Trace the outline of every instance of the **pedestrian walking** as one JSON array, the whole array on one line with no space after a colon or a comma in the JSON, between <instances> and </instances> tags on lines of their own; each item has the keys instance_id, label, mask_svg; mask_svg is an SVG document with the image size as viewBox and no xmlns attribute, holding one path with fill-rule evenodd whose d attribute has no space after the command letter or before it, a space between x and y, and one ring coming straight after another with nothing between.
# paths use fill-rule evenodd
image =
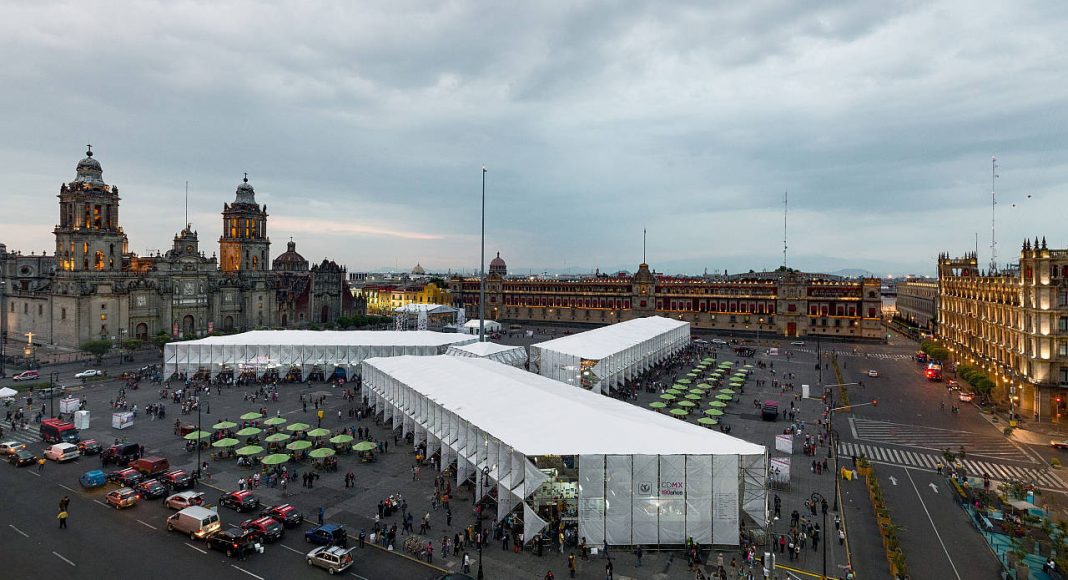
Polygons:
<instances>
[{"instance_id":1,"label":"pedestrian walking","mask_svg":"<svg viewBox=\"0 0 1068 580\"><path fill-rule=\"evenodd\" d=\"M568 557L568 562L569 578L575 578L576 570L577 566L576 562L576 558L573 550Z\"/></svg>"},{"instance_id":2,"label":"pedestrian walking","mask_svg":"<svg viewBox=\"0 0 1068 580\"><path fill-rule=\"evenodd\" d=\"M324 507L320 506L318 509L318 523L320 526L323 525L324 521Z\"/></svg>"},{"instance_id":3,"label":"pedestrian walking","mask_svg":"<svg viewBox=\"0 0 1068 580\"><path fill-rule=\"evenodd\" d=\"M635 550L636 560L636 566L641 568L642 563L642 559L643 553L642 548L639 544Z\"/></svg>"},{"instance_id":4,"label":"pedestrian walking","mask_svg":"<svg viewBox=\"0 0 1068 580\"><path fill-rule=\"evenodd\" d=\"M462 569L463 573L468 574L470 573L470 557L466 550L463 554L462 563Z\"/></svg>"},{"instance_id":5,"label":"pedestrian walking","mask_svg":"<svg viewBox=\"0 0 1068 580\"><path fill-rule=\"evenodd\" d=\"M39 458L37 463L38 465L38 472L44 471L43 470L44 466L46 462L45 457L40 457L42 458Z\"/></svg>"},{"instance_id":6,"label":"pedestrian walking","mask_svg":"<svg viewBox=\"0 0 1068 580\"><path fill-rule=\"evenodd\" d=\"M67 511L70 503L69 497L64 495L59 502L59 509L62 513L62 511Z\"/></svg>"},{"instance_id":7,"label":"pedestrian walking","mask_svg":"<svg viewBox=\"0 0 1068 580\"><path fill-rule=\"evenodd\" d=\"M64 510L59 512L57 516L59 523L59 528L63 529L67 529L68 512Z\"/></svg>"}]
</instances>

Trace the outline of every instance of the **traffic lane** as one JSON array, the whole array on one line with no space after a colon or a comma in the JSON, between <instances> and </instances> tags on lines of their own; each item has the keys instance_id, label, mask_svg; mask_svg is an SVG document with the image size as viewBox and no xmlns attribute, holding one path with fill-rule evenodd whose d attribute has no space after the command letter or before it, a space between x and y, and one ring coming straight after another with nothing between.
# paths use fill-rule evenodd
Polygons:
<instances>
[{"instance_id":1,"label":"traffic lane","mask_svg":"<svg viewBox=\"0 0 1068 580\"><path fill-rule=\"evenodd\" d=\"M241 563L241 567L253 574L265 578L288 578L301 577L313 569L325 576L327 572L306 564L307 553L317 546L303 541L303 532L309 528L301 527L288 530L281 541L266 545L264 554L254 556ZM369 545L362 549L357 547L351 552L355 562L345 573L350 576L367 580L373 580L385 578L402 578L416 580L430 580L442 574L420 563ZM355 547L355 541L351 541L350 547Z\"/></svg>"},{"instance_id":2,"label":"traffic lane","mask_svg":"<svg viewBox=\"0 0 1068 580\"><path fill-rule=\"evenodd\" d=\"M876 472L885 496L892 521L903 528L899 535L913 578L948 579L995 578L1001 570L1000 566L982 537L976 533L965 512L957 505L952 489L943 478L935 473L894 466L879 465Z\"/></svg>"}]
</instances>

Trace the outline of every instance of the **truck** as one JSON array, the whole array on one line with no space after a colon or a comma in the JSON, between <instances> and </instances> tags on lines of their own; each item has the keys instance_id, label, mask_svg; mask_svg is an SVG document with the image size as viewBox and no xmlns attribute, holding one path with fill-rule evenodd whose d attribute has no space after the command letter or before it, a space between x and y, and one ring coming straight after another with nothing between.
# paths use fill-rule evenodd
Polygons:
<instances>
[{"instance_id":1,"label":"truck","mask_svg":"<svg viewBox=\"0 0 1068 580\"><path fill-rule=\"evenodd\" d=\"M942 381L943 375L942 365L933 361L927 365L925 372L925 376L929 381L936 382Z\"/></svg>"},{"instance_id":2,"label":"truck","mask_svg":"<svg viewBox=\"0 0 1068 580\"><path fill-rule=\"evenodd\" d=\"M79 434L73 423L52 418L42 420L40 428L40 434L43 442L54 443L64 442L69 443L78 443L80 440Z\"/></svg>"}]
</instances>

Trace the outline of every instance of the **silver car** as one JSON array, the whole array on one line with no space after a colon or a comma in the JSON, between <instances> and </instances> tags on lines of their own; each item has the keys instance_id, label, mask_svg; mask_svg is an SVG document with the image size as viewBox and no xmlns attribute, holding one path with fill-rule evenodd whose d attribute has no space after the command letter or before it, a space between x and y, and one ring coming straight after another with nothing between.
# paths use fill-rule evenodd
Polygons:
<instances>
[{"instance_id":1,"label":"silver car","mask_svg":"<svg viewBox=\"0 0 1068 580\"><path fill-rule=\"evenodd\" d=\"M307 554L307 563L311 566L317 566L325 569L331 574L335 574L343 571L353 564L353 559L351 553L354 548L343 548L339 546L323 546L314 549Z\"/></svg>"}]
</instances>

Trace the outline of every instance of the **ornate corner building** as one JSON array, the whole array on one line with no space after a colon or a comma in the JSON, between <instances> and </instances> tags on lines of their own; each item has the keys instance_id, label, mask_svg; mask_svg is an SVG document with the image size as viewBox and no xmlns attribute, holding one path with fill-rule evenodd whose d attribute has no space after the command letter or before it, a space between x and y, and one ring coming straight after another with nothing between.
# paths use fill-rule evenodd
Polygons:
<instances>
[{"instance_id":1,"label":"ornate corner building","mask_svg":"<svg viewBox=\"0 0 1068 580\"><path fill-rule=\"evenodd\" d=\"M1001 271L983 272L978 268L977 257L973 252L957 259L942 253L938 262L938 335L951 348L958 363L972 365L984 370L995 383L994 397L1010 403L1021 412L1037 415L1042 419L1059 418L1065 414L1068 383L1068 250L1048 250L1045 239L1023 242L1018 264Z\"/></svg>"},{"instance_id":2,"label":"ornate corner building","mask_svg":"<svg viewBox=\"0 0 1068 580\"><path fill-rule=\"evenodd\" d=\"M654 274L644 262L634 275L600 275L578 279L536 278L508 278L506 265L499 255L491 262L486 279L486 319L522 322L553 322L601 325L653 315L666 316L690 322L693 329L750 335L855 339L881 339L885 331L881 314L880 280L873 278L855 280L829 275L796 272L792 270L710 277L671 277ZM453 277L449 282L450 293L455 307L464 307L471 317L478 315L480 279Z\"/></svg>"},{"instance_id":3,"label":"ornate corner building","mask_svg":"<svg viewBox=\"0 0 1068 580\"><path fill-rule=\"evenodd\" d=\"M199 234L188 223L175 237L168 252L142 256L131 253L119 219L119 188L104 182L102 168L90 149L77 165L75 179L59 187L59 224L54 228L55 254L27 255L0 246L0 328L6 329L11 340L25 340L30 332L35 343L75 348L91 339L147 339L162 333L175 337L194 338L218 332L236 332L258 328L295 327L334 322L338 317L360 311L360 305L348 291L344 268L329 260L311 268L290 242L287 251L270 264L270 240L267 234L267 208L256 202L254 189L246 176L237 188L233 203L224 204L218 257L207 257L199 245Z\"/></svg>"}]
</instances>

